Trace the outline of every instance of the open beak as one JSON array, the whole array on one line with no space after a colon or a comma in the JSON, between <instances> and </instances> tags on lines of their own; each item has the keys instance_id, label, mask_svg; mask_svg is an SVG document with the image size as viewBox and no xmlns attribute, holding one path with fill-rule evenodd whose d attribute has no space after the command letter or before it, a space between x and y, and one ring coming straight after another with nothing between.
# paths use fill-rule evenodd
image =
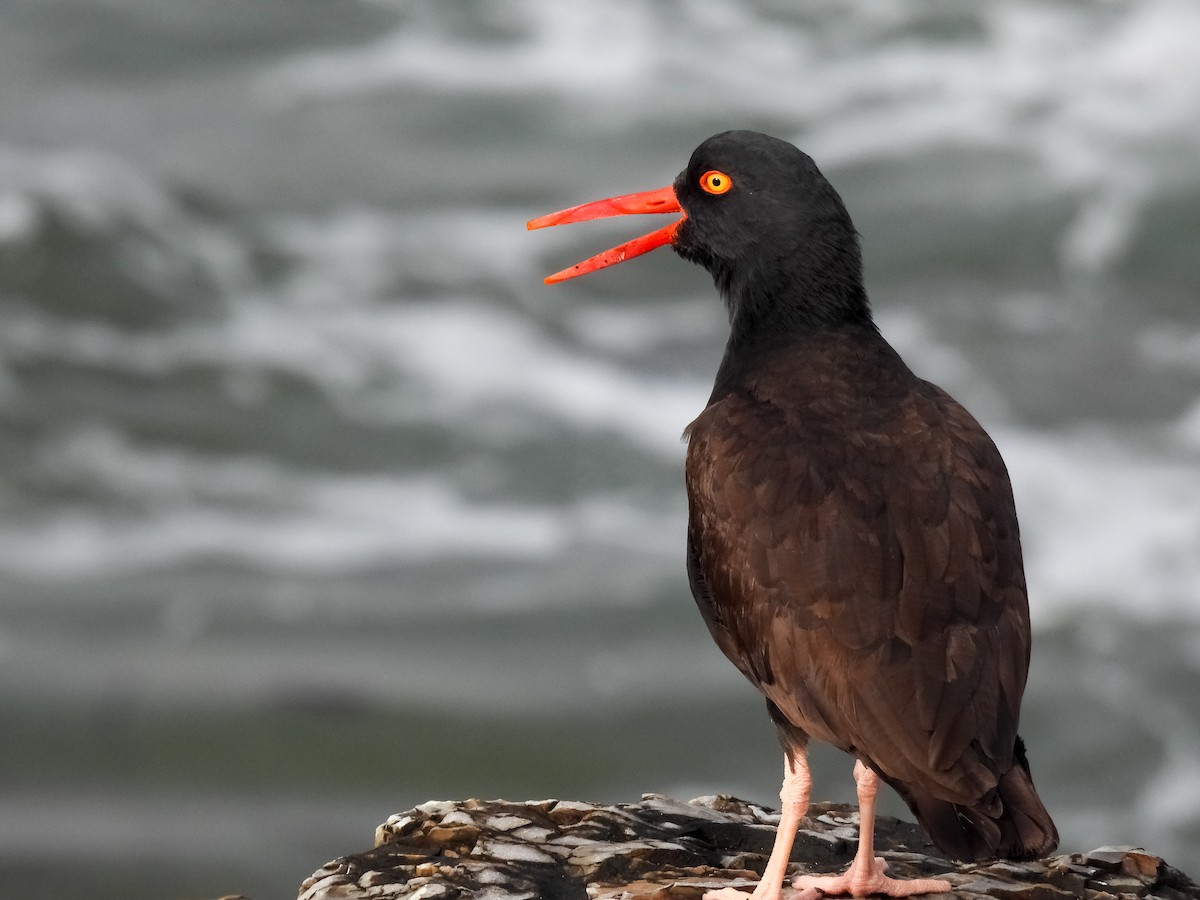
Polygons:
<instances>
[{"instance_id":1,"label":"open beak","mask_svg":"<svg viewBox=\"0 0 1200 900\"><path fill-rule=\"evenodd\" d=\"M536 218L527 223L528 230L595 219L634 214L683 212L672 186L661 189L632 194L590 202ZM660 229L622 244L545 278L545 283L553 284L631 259L656 248L673 242L679 227L686 217L686 213L682 218Z\"/></svg>"}]
</instances>

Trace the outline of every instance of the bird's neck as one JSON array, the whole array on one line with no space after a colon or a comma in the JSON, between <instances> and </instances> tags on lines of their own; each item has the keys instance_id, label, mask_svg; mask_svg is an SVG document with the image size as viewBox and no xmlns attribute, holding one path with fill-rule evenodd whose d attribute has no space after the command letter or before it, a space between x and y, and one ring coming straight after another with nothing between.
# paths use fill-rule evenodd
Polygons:
<instances>
[{"instance_id":1,"label":"bird's neck","mask_svg":"<svg viewBox=\"0 0 1200 900\"><path fill-rule=\"evenodd\" d=\"M810 344L826 336L855 335L858 341L871 341L879 338L862 280L861 260L856 240L839 245L828 244L768 266L740 266L726 274L714 267L712 274L730 315L730 333L717 380L717 390L747 377L764 360L801 343Z\"/></svg>"},{"instance_id":2,"label":"bird's neck","mask_svg":"<svg viewBox=\"0 0 1200 900\"><path fill-rule=\"evenodd\" d=\"M858 235L844 212L813 219L785 235L778 235L743 246L736 259L682 252L709 270L729 312L733 340L748 339L763 333L809 332L819 329L870 323L871 315L863 279L861 248Z\"/></svg>"}]
</instances>

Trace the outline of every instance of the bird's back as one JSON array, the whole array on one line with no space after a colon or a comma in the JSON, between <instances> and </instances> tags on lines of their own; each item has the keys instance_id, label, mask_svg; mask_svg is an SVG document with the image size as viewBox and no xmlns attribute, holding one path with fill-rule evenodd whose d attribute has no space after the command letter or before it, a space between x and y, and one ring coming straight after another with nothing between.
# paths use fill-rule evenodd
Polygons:
<instances>
[{"instance_id":1,"label":"bird's back","mask_svg":"<svg viewBox=\"0 0 1200 900\"><path fill-rule=\"evenodd\" d=\"M730 660L760 689L792 729L858 755L898 790L943 849L961 858L1042 856L1056 845L1057 835L1031 784L1016 730L1029 661L1030 629L1017 522L1007 472L992 441L974 419L942 390L917 378L872 328L818 333L754 356L754 367L727 373L688 432L689 570L693 592L711 634Z\"/></svg>"}]
</instances>

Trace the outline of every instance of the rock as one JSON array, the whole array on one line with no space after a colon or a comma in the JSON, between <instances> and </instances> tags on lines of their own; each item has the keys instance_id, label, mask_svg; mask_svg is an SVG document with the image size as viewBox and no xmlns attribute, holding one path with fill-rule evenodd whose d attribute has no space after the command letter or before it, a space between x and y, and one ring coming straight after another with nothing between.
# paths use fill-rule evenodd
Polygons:
<instances>
[{"instance_id":1,"label":"rock","mask_svg":"<svg viewBox=\"0 0 1200 900\"><path fill-rule=\"evenodd\" d=\"M433 801L392 817L377 829L375 848L330 862L302 884L299 900L460 900L699 900L706 891L724 887L752 890L771 850L777 814L732 797L705 797L686 803L648 793L637 803L608 806L572 801ZM1030 863L957 864L941 857L915 825L880 816L877 829L877 848L897 877L943 877L961 900L1131 900L1142 897L1163 900L1197 900L1200 886L1142 848L1112 847ZM792 850L793 873L841 871L857 847L856 812L852 807L814 803Z\"/></svg>"},{"instance_id":2,"label":"rock","mask_svg":"<svg viewBox=\"0 0 1200 900\"><path fill-rule=\"evenodd\" d=\"M1124 854L1120 867L1122 874L1133 876L1151 882L1157 881L1162 864L1162 860L1145 852L1140 848L1134 848Z\"/></svg>"},{"instance_id":3,"label":"rock","mask_svg":"<svg viewBox=\"0 0 1200 900\"><path fill-rule=\"evenodd\" d=\"M1127 846L1103 846L1083 855L1086 864L1107 870L1114 871L1120 868L1121 863L1125 856L1135 848Z\"/></svg>"}]
</instances>

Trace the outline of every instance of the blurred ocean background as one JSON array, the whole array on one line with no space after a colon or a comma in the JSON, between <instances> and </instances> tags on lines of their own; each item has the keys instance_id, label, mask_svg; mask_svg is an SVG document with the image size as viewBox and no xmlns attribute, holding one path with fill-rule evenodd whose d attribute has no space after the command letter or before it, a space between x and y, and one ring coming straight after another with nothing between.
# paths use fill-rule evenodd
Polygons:
<instances>
[{"instance_id":1,"label":"blurred ocean background","mask_svg":"<svg viewBox=\"0 0 1200 900\"><path fill-rule=\"evenodd\" d=\"M384 816L432 798L553 796L608 801L727 792L774 805L781 771L773 733L759 700L709 641L685 586L681 431L704 404L725 337L724 315L705 273L666 252L554 289L541 276L648 229L630 219L527 234L527 218L585 200L667 185L703 137L738 126L789 138L814 156L845 199L863 236L869 288L882 329L917 371L956 394L990 430L1010 465L1022 523L1036 636L1022 728L1037 781L1070 850L1138 843L1200 876L1200 34L1200 4L1191 0L932 2L341 0L7 0L0 20L0 896L287 898L326 859L367 848ZM835 752L816 754L817 798L852 799L851 762Z\"/></svg>"}]
</instances>

